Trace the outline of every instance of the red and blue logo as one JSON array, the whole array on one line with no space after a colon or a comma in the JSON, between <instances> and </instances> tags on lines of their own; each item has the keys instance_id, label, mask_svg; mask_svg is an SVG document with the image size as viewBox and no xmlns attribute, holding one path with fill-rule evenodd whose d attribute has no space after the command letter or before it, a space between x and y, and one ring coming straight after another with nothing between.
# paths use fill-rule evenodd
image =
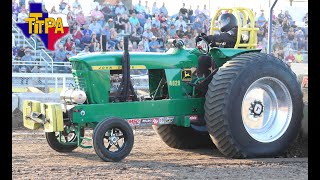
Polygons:
<instances>
[{"instance_id":1,"label":"red and blue logo","mask_svg":"<svg viewBox=\"0 0 320 180\"><path fill-rule=\"evenodd\" d=\"M42 11L42 3L31 3L29 4L30 10L29 17L25 19L25 23L16 23L16 24L22 31L24 35L28 38L33 34L34 34L38 35L43 42L45 46L48 50L54 50L54 45L56 41L69 33L69 27L64 27L63 25L62 18L56 18L48 17L48 13Z\"/></svg>"}]
</instances>

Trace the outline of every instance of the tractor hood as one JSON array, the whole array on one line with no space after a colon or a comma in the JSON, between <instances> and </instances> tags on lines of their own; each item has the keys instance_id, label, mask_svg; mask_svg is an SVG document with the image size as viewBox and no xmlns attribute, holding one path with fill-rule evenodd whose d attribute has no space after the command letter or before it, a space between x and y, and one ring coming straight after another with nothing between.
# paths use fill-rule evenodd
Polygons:
<instances>
[{"instance_id":1,"label":"tractor hood","mask_svg":"<svg viewBox=\"0 0 320 180\"><path fill-rule=\"evenodd\" d=\"M197 66L198 61L196 55L192 53L189 53L189 50L172 48L165 53L136 52L129 52L131 69L161 69L184 68L189 68ZM121 69L121 63L123 52L93 52L95 53L84 54L71 57L70 60L73 64L78 64L78 62L85 65L92 70L106 70Z\"/></svg>"}]
</instances>

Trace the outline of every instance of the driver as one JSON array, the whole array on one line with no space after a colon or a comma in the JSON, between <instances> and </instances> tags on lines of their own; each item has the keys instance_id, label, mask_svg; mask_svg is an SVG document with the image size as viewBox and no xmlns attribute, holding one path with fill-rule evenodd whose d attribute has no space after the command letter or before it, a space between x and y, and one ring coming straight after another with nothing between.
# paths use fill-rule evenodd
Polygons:
<instances>
[{"instance_id":1,"label":"driver","mask_svg":"<svg viewBox=\"0 0 320 180\"><path fill-rule=\"evenodd\" d=\"M237 36L238 26L236 17L233 14L229 13L225 13L221 15L220 15L218 19L218 21L221 33L207 36L205 33L202 33L196 37L196 46L198 42L202 40L201 37L205 39L210 45L212 47L219 47L232 48L234 47L237 40Z\"/></svg>"}]
</instances>

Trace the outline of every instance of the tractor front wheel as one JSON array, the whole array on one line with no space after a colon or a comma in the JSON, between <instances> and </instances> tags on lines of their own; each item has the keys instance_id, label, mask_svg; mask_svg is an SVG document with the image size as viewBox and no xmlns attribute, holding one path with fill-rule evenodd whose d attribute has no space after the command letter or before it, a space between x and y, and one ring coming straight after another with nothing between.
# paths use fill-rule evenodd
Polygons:
<instances>
[{"instance_id":1,"label":"tractor front wheel","mask_svg":"<svg viewBox=\"0 0 320 180\"><path fill-rule=\"evenodd\" d=\"M121 160L125 158L131 151L133 147L134 142L134 138L133 131L131 127L128 122L123 119L117 118L110 118L102 121L98 123L94 130L93 135L93 143L94 149L97 155L104 161L112 161L116 162Z\"/></svg>"},{"instance_id":2,"label":"tractor front wheel","mask_svg":"<svg viewBox=\"0 0 320 180\"><path fill-rule=\"evenodd\" d=\"M76 144L66 144L69 143L77 143L78 139L76 131L74 130L67 132L66 126L62 132L46 132L45 135L47 141L49 146L53 149L58 152L70 152L77 148L79 146ZM82 138L84 135L84 128L81 128L81 131L80 134ZM60 140L60 134L61 136L61 143Z\"/></svg>"}]
</instances>

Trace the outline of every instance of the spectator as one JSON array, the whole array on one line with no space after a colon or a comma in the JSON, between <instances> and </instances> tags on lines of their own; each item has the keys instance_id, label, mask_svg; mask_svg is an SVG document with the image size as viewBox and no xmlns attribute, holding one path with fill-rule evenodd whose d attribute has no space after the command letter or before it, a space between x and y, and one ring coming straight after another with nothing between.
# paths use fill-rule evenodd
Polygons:
<instances>
[{"instance_id":1,"label":"spectator","mask_svg":"<svg viewBox=\"0 0 320 180\"><path fill-rule=\"evenodd\" d=\"M81 8L80 2L79 4L78 0L75 0L72 5L73 10L75 10L80 6Z\"/></svg>"},{"instance_id":2,"label":"spectator","mask_svg":"<svg viewBox=\"0 0 320 180\"><path fill-rule=\"evenodd\" d=\"M200 12L199 5L197 5L197 9L195 11L195 15L196 17L199 16Z\"/></svg>"},{"instance_id":3,"label":"spectator","mask_svg":"<svg viewBox=\"0 0 320 180\"><path fill-rule=\"evenodd\" d=\"M168 12L166 7L165 6L165 2L163 2L163 4L161 8L159 9L160 13L162 12L166 18L167 16L168 18Z\"/></svg>"},{"instance_id":4,"label":"spectator","mask_svg":"<svg viewBox=\"0 0 320 180\"><path fill-rule=\"evenodd\" d=\"M22 8L24 6L25 8L25 0L19 0L19 8Z\"/></svg>"},{"instance_id":5,"label":"spectator","mask_svg":"<svg viewBox=\"0 0 320 180\"><path fill-rule=\"evenodd\" d=\"M63 9L62 14L65 14L66 15L70 12L72 12L70 5L66 6L64 10Z\"/></svg>"},{"instance_id":6,"label":"spectator","mask_svg":"<svg viewBox=\"0 0 320 180\"><path fill-rule=\"evenodd\" d=\"M30 49L26 49L24 53L26 54L21 58L21 62L22 60L24 65L25 63L26 73L32 72L31 71L31 65L34 64L34 59L31 54L31 50Z\"/></svg>"},{"instance_id":7,"label":"spectator","mask_svg":"<svg viewBox=\"0 0 320 180\"><path fill-rule=\"evenodd\" d=\"M128 15L127 14L123 14L119 21L122 27L123 25L124 29L125 33L126 33L130 34L131 32L131 25L129 21Z\"/></svg>"},{"instance_id":8,"label":"spectator","mask_svg":"<svg viewBox=\"0 0 320 180\"><path fill-rule=\"evenodd\" d=\"M20 23L24 23L26 18L30 17L29 16L26 12L25 8L24 8L22 9L21 10L21 11L18 15L18 21L16 22Z\"/></svg>"},{"instance_id":9,"label":"spectator","mask_svg":"<svg viewBox=\"0 0 320 180\"><path fill-rule=\"evenodd\" d=\"M150 52L149 41L148 39L144 38L142 38L142 41L138 44L142 43L144 47L144 51L146 52Z\"/></svg>"},{"instance_id":10,"label":"spectator","mask_svg":"<svg viewBox=\"0 0 320 180\"><path fill-rule=\"evenodd\" d=\"M188 26L187 29L188 30L184 33L185 37L186 35L188 39L192 39L193 36L193 32L191 26Z\"/></svg>"},{"instance_id":11,"label":"spectator","mask_svg":"<svg viewBox=\"0 0 320 180\"><path fill-rule=\"evenodd\" d=\"M296 37L298 44L298 49L305 49L305 35L304 37L303 33L301 29L297 31Z\"/></svg>"},{"instance_id":12,"label":"spectator","mask_svg":"<svg viewBox=\"0 0 320 180\"><path fill-rule=\"evenodd\" d=\"M292 25L292 20L293 22L292 17L291 15L290 15L288 10L286 10L284 16L284 17L288 19L290 25L291 23Z\"/></svg>"},{"instance_id":13,"label":"spectator","mask_svg":"<svg viewBox=\"0 0 320 180\"><path fill-rule=\"evenodd\" d=\"M302 53L301 55L301 50L299 49L295 55L295 60L297 63L301 63L305 61L304 60Z\"/></svg>"},{"instance_id":14,"label":"spectator","mask_svg":"<svg viewBox=\"0 0 320 180\"><path fill-rule=\"evenodd\" d=\"M140 25L138 18L137 18L135 13L134 12L130 18L129 19L130 24L131 22L132 29L136 29L138 34L141 34L143 29L142 28ZM140 0L139 2L141 2Z\"/></svg>"},{"instance_id":15,"label":"spectator","mask_svg":"<svg viewBox=\"0 0 320 180\"><path fill-rule=\"evenodd\" d=\"M71 53L69 52L66 53L66 57L63 61L65 66L65 73L71 73L72 69L72 67L70 63L69 58L71 57Z\"/></svg>"},{"instance_id":16,"label":"spectator","mask_svg":"<svg viewBox=\"0 0 320 180\"><path fill-rule=\"evenodd\" d=\"M78 25L82 26L81 27L85 25L86 22L85 17L82 11L80 11L76 17L76 21L78 24Z\"/></svg>"},{"instance_id":17,"label":"spectator","mask_svg":"<svg viewBox=\"0 0 320 180\"><path fill-rule=\"evenodd\" d=\"M115 46L116 45L120 42L119 41L117 38L117 33L115 29L116 28L110 28L111 36L110 37L111 41L115 42Z\"/></svg>"},{"instance_id":18,"label":"spectator","mask_svg":"<svg viewBox=\"0 0 320 180\"><path fill-rule=\"evenodd\" d=\"M83 29L84 27L83 32L84 35L88 33L89 33L90 38L92 33L93 32L89 29L89 25L83 25Z\"/></svg>"},{"instance_id":19,"label":"spectator","mask_svg":"<svg viewBox=\"0 0 320 180\"><path fill-rule=\"evenodd\" d=\"M193 23L194 21L193 10L191 4L190 7L188 10L188 17L189 23Z\"/></svg>"},{"instance_id":20,"label":"spectator","mask_svg":"<svg viewBox=\"0 0 320 180\"><path fill-rule=\"evenodd\" d=\"M136 42L138 45L141 40L142 40L140 35L137 34L136 29L133 29L133 32L131 33L129 39L130 37L130 41L133 42L131 43Z\"/></svg>"},{"instance_id":21,"label":"spectator","mask_svg":"<svg viewBox=\"0 0 320 180\"><path fill-rule=\"evenodd\" d=\"M151 37L152 39L152 36L158 37L157 38L157 40L160 40L160 30L155 26L157 25L153 24L151 30L150 30L152 33L153 34Z\"/></svg>"},{"instance_id":22,"label":"spectator","mask_svg":"<svg viewBox=\"0 0 320 180\"><path fill-rule=\"evenodd\" d=\"M101 24L97 23L96 19L93 19L93 22L89 25L89 29L93 32L91 33L95 32L97 36L98 40L100 37L102 27Z\"/></svg>"},{"instance_id":23,"label":"spectator","mask_svg":"<svg viewBox=\"0 0 320 180\"><path fill-rule=\"evenodd\" d=\"M293 46L293 41L295 37L295 33L293 29L294 28L289 28L288 34L287 35L287 39L289 43L290 43L292 48L296 48Z\"/></svg>"},{"instance_id":24,"label":"spectator","mask_svg":"<svg viewBox=\"0 0 320 180\"><path fill-rule=\"evenodd\" d=\"M119 2L118 7L115 8L115 14L118 15L125 14L126 12L126 10L123 3L121 2Z\"/></svg>"},{"instance_id":25,"label":"spectator","mask_svg":"<svg viewBox=\"0 0 320 180\"><path fill-rule=\"evenodd\" d=\"M175 25L177 31L181 26L183 29L183 31L186 31L187 24L186 23L183 19L183 16L179 16L179 18L180 19L176 20Z\"/></svg>"},{"instance_id":26,"label":"spectator","mask_svg":"<svg viewBox=\"0 0 320 180\"><path fill-rule=\"evenodd\" d=\"M81 50L82 50L87 46L88 48L91 44L91 36L89 32L86 32L85 36L82 37L80 45Z\"/></svg>"},{"instance_id":27,"label":"spectator","mask_svg":"<svg viewBox=\"0 0 320 180\"><path fill-rule=\"evenodd\" d=\"M295 63L295 57L292 52L293 51L289 51L289 54L286 56L285 61L287 62L291 62Z\"/></svg>"},{"instance_id":28,"label":"spectator","mask_svg":"<svg viewBox=\"0 0 320 180\"><path fill-rule=\"evenodd\" d=\"M282 24L284 17L284 15L281 9L280 12L278 15L278 21L281 25Z\"/></svg>"},{"instance_id":29,"label":"spectator","mask_svg":"<svg viewBox=\"0 0 320 180\"><path fill-rule=\"evenodd\" d=\"M81 53L78 54L86 54L90 53L89 48L89 46L85 46L83 50L82 49Z\"/></svg>"},{"instance_id":30,"label":"spectator","mask_svg":"<svg viewBox=\"0 0 320 180\"><path fill-rule=\"evenodd\" d=\"M70 37L68 37L64 45L64 47L67 52L72 50L72 46L74 45L74 42L72 42Z\"/></svg>"},{"instance_id":31,"label":"spectator","mask_svg":"<svg viewBox=\"0 0 320 180\"><path fill-rule=\"evenodd\" d=\"M52 6L51 11L50 9L50 14L58 14L58 12L56 10L55 6Z\"/></svg>"},{"instance_id":32,"label":"spectator","mask_svg":"<svg viewBox=\"0 0 320 180\"><path fill-rule=\"evenodd\" d=\"M72 58L72 56L76 56L77 54L76 50L76 46L74 45L73 44L71 51L69 52L71 56Z\"/></svg>"},{"instance_id":33,"label":"spectator","mask_svg":"<svg viewBox=\"0 0 320 180\"><path fill-rule=\"evenodd\" d=\"M142 37L148 39L150 42L152 40L153 34L151 31L151 28L147 27L144 32L143 31Z\"/></svg>"},{"instance_id":34,"label":"spectator","mask_svg":"<svg viewBox=\"0 0 320 180\"><path fill-rule=\"evenodd\" d=\"M83 33L80 28L80 26L76 26L76 28L73 32L72 36L76 46L79 46L80 44L80 42L84 34Z\"/></svg>"},{"instance_id":35,"label":"spectator","mask_svg":"<svg viewBox=\"0 0 320 180\"><path fill-rule=\"evenodd\" d=\"M176 28L174 24L171 24L170 29L167 31L169 31L168 33L172 39L173 37L174 39L176 32Z\"/></svg>"},{"instance_id":36,"label":"spectator","mask_svg":"<svg viewBox=\"0 0 320 180\"><path fill-rule=\"evenodd\" d=\"M146 11L144 7L144 6L141 5L141 0L139 0L138 4L135 5L134 8L137 12L138 13L145 13Z\"/></svg>"},{"instance_id":37,"label":"spectator","mask_svg":"<svg viewBox=\"0 0 320 180\"><path fill-rule=\"evenodd\" d=\"M153 4L152 9L152 16L155 16L155 14L160 14L160 11L156 4L156 0Z\"/></svg>"},{"instance_id":38,"label":"spectator","mask_svg":"<svg viewBox=\"0 0 320 180\"><path fill-rule=\"evenodd\" d=\"M68 31L73 32L74 28L73 30L73 26L77 23L76 20L75 18L74 20L74 18L71 11L69 13L68 11L67 18L67 22L69 26L70 30Z\"/></svg>"},{"instance_id":39,"label":"spectator","mask_svg":"<svg viewBox=\"0 0 320 180\"><path fill-rule=\"evenodd\" d=\"M152 25L151 20L149 17L146 21L146 23L144 25L144 30L147 30L148 28L151 29Z\"/></svg>"},{"instance_id":40,"label":"spectator","mask_svg":"<svg viewBox=\"0 0 320 180\"><path fill-rule=\"evenodd\" d=\"M308 14L307 12L303 18L303 22L306 24L304 25L308 25Z\"/></svg>"},{"instance_id":41,"label":"spectator","mask_svg":"<svg viewBox=\"0 0 320 180\"><path fill-rule=\"evenodd\" d=\"M261 9L261 13L257 20L257 24L259 28L260 27L264 26L265 22L266 24L266 19L264 15L264 11L262 10Z\"/></svg>"},{"instance_id":42,"label":"spectator","mask_svg":"<svg viewBox=\"0 0 320 180\"><path fill-rule=\"evenodd\" d=\"M200 33L202 28L202 23L201 23L199 18L196 18L195 21L192 26L192 29L198 31L196 32Z\"/></svg>"},{"instance_id":43,"label":"spectator","mask_svg":"<svg viewBox=\"0 0 320 180\"><path fill-rule=\"evenodd\" d=\"M144 5L145 10L145 14L144 14L146 19L151 18L152 18L152 14L151 16L152 13L149 6L148 5L148 1L145 1L145 7ZM137 11L136 15L138 13Z\"/></svg>"},{"instance_id":44,"label":"spectator","mask_svg":"<svg viewBox=\"0 0 320 180\"><path fill-rule=\"evenodd\" d=\"M137 18L138 18L140 26L143 27L144 27L144 25L146 21L146 19L144 13L139 13Z\"/></svg>"},{"instance_id":45,"label":"spectator","mask_svg":"<svg viewBox=\"0 0 320 180\"><path fill-rule=\"evenodd\" d=\"M157 28L160 28L161 23L159 19L157 14L156 14L154 19L152 20L152 24L155 24Z\"/></svg>"},{"instance_id":46,"label":"spectator","mask_svg":"<svg viewBox=\"0 0 320 180\"><path fill-rule=\"evenodd\" d=\"M284 32L287 33L288 33L290 26L290 24L287 18L285 16L282 22L282 27Z\"/></svg>"},{"instance_id":47,"label":"spectator","mask_svg":"<svg viewBox=\"0 0 320 180\"><path fill-rule=\"evenodd\" d=\"M102 35L100 39L100 43L102 47L102 51L105 52L110 49L114 49L116 44L115 42L111 40L111 33L110 28L108 24L107 23L104 27L104 29L102 31Z\"/></svg>"},{"instance_id":48,"label":"spectator","mask_svg":"<svg viewBox=\"0 0 320 180\"><path fill-rule=\"evenodd\" d=\"M59 6L59 10L61 14L62 12L65 8L66 8L67 4L66 2L63 1L65 0L61 0Z\"/></svg>"},{"instance_id":49,"label":"spectator","mask_svg":"<svg viewBox=\"0 0 320 180\"><path fill-rule=\"evenodd\" d=\"M185 3L184 2L182 8L180 8L179 13L179 17L181 16L184 18L182 19L187 19L188 15L188 11L185 7Z\"/></svg>"},{"instance_id":50,"label":"spectator","mask_svg":"<svg viewBox=\"0 0 320 180\"><path fill-rule=\"evenodd\" d=\"M152 39L152 40L153 41L149 42L150 52L159 52L160 50L160 45L158 41L157 42L157 37L153 36Z\"/></svg>"},{"instance_id":51,"label":"spectator","mask_svg":"<svg viewBox=\"0 0 320 180\"><path fill-rule=\"evenodd\" d=\"M82 13L82 9L80 4L79 3L78 7L76 7L73 11L73 12L76 17L81 11Z\"/></svg>"},{"instance_id":52,"label":"spectator","mask_svg":"<svg viewBox=\"0 0 320 180\"><path fill-rule=\"evenodd\" d=\"M19 11L20 9L18 5L19 4L14 1L16 0L12 0L12 16L14 20L17 20L18 18Z\"/></svg>"},{"instance_id":53,"label":"spectator","mask_svg":"<svg viewBox=\"0 0 320 180\"><path fill-rule=\"evenodd\" d=\"M184 32L182 27L180 27L176 32L175 39L180 38L178 39L182 39L184 35Z\"/></svg>"},{"instance_id":54,"label":"spectator","mask_svg":"<svg viewBox=\"0 0 320 180\"><path fill-rule=\"evenodd\" d=\"M138 45L138 49L137 47L136 52L144 52L144 47L143 43L139 43Z\"/></svg>"},{"instance_id":55,"label":"spectator","mask_svg":"<svg viewBox=\"0 0 320 180\"><path fill-rule=\"evenodd\" d=\"M111 28L115 28L115 24L112 18L110 18L109 20L108 18L107 25L109 26L110 30Z\"/></svg>"},{"instance_id":56,"label":"spectator","mask_svg":"<svg viewBox=\"0 0 320 180\"><path fill-rule=\"evenodd\" d=\"M200 12L199 17L198 15L199 21L202 25L203 23L203 22L206 18L204 14L205 13Z\"/></svg>"},{"instance_id":57,"label":"spectator","mask_svg":"<svg viewBox=\"0 0 320 180\"><path fill-rule=\"evenodd\" d=\"M133 13L137 14L139 12L133 7L135 6L131 5L129 10L128 10L130 17Z\"/></svg>"},{"instance_id":58,"label":"spectator","mask_svg":"<svg viewBox=\"0 0 320 180\"><path fill-rule=\"evenodd\" d=\"M91 38L91 45L89 46L89 50L90 52L94 52L95 51L96 43L98 43L98 41L97 36L95 32L93 32Z\"/></svg>"},{"instance_id":59,"label":"spectator","mask_svg":"<svg viewBox=\"0 0 320 180\"><path fill-rule=\"evenodd\" d=\"M92 17L97 20L102 18L104 21L104 15L98 8L98 6L96 6L95 9L94 9L90 12L91 16Z\"/></svg>"},{"instance_id":60,"label":"spectator","mask_svg":"<svg viewBox=\"0 0 320 180\"><path fill-rule=\"evenodd\" d=\"M123 40L122 38L118 44L117 43L116 49L119 51L123 51L124 49L124 45ZM135 41L135 43L136 43L136 42Z\"/></svg>"},{"instance_id":61,"label":"spectator","mask_svg":"<svg viewBox=\"0 0 320 180\"><path fill-rule=\"evenodd\" d=\"M110 5L109 2L105 2L104 5L104 6L101 10L102 14L103 13L105 21L106 21L110 18L112 18L116 15L114 14L113 13L109 6Z\"/></svg>"},{"instance_id":62,"label":"spectator","mask_svg":"<svg viewBox=\"0 0 320 180\"><path fill-rule=\"evenodd\" d=\"M210 18L210 12L207 8L206 10L206 4L204 4L204 9L200 12L205 15L206 18Z\"/></svg>"},{"instance_id":63,"label":"spectator","mask_svg":"<svg viewBox=\"0 0 320 180\"><path fill-rule=\"evenodd\" d=\"M64 49L63 45L60 44L59 47L59 49L55 51L54 63L55 62L56 62L55 65L55 72L60 72L64 73L67 72L67 67L63 65L65 64L63 63L66 57L66 51Z\"/></svg>"}]
</instances>

